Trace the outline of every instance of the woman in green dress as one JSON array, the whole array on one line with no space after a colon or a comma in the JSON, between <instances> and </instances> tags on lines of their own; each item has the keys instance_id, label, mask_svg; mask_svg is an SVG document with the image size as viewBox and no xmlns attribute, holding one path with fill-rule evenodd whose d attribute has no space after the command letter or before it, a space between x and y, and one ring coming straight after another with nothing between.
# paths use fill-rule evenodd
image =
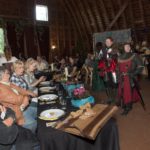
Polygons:
<instances>
[{"instance_id":1,"label":"woman in green dress","mask_svg":"<svg viewBox=\"0 0 150 150\"><path fill-rule=\"evenodd\" d=\"M92 90L96 92L100 91L105 90L105 86L103 81L99 74L98 65L100 58L101 51L102 47L102 43L100 42L99 41L96 45L96 49L94 54L93 65L93 71L92 86Z\"/></svg>"}]
</instances>

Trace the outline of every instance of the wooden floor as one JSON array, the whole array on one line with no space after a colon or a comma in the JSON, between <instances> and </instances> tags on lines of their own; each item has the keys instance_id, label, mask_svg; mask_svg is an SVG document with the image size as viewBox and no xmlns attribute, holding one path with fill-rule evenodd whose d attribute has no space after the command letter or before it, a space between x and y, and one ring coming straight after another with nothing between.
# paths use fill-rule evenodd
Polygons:
<instances>
[{"instance_id":1,"label":"wooden floor","mask_svg":"<svg viewBox=\"0 0 150 150\"><path fill-rule=\"evenodd\" d=\"M146 111L144 111L140 104L141 103L134 104L133 109L127 116L121 116L120 114L122 111L120 108L118 112L116 115L119 131L120 145L120 150L150 150L150 81L145 79L142 79L140 83L142 91L142 94L147 107ZM92 92L96 99L98 99L102 102L107 98L105 93L104 92L98 93L94 93Z\"/></svg>"}]
</instances>

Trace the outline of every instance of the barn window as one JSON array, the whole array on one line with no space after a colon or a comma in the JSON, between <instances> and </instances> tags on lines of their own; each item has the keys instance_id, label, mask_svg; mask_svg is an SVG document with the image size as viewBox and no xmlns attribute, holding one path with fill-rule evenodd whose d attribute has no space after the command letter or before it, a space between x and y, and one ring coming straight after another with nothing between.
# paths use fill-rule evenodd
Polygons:
<instances>
[{"instance_id":1,"label":"barn window","mask_svg":"<svg viewBox=\"0 0 150 150\"><path fill-rule=\"evenodd\" d=\"M4 52L4 32L3 28L0 28L0 54L3 54Z\"/></svg>"},{"instance_id":2,"label":"barn window","mask_svg":"<svg viewBox=\"0 0 150 150\"><path fill-rule=\"evenodd\" d=\"M48 21L48 7L45 5L36 5L36 20L39 21Z\"/></svg>"}]
</instances>

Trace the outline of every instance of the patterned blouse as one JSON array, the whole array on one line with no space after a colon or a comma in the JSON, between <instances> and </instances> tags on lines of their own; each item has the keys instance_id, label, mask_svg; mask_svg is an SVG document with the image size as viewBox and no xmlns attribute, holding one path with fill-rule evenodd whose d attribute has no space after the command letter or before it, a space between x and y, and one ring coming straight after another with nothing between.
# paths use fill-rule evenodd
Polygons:
<instances>
[{"instance_id":1,"label":"patterned blouse","mask_svg":"<svg viewBox=\"0 0 150 150\"><path fill-rule=\"evenodd\" d=\"M35 82L36 82L37 79L35 78L34 74L28 73L27 72L24 76L24 78L27 84L28 84L29 90L33 91L36 90L36 87L30 85L33 84Z\"/></svg>"},{"instance_id":2,"label":"patterned blouse","mask_svg":"<svg viewBox=\"0 0 150 150\"><path fill-rule=\"evenodd\" d=\"M15 74L17 73L13 73L10 79L11 82L20 87L26 90L28 89L28 85L24 78L22 77L24 76L19 76Z\"/></svg>"}]
</instances>

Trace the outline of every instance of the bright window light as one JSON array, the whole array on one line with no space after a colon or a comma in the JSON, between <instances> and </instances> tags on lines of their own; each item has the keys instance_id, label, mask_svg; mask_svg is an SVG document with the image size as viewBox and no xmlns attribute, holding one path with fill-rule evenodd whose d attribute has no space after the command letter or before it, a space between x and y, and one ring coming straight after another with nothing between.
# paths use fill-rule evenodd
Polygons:
<instances>
[{"instance_id":1,"label":"bright window light","mask_svg":"<svg viewBox=\"0 0 150 150\"><path fill-rule=\"evenodd\" d=\"M36 5L36 20L41 21L48 21L48 7L44 5Z\"/></svg>"}]
</instances>

